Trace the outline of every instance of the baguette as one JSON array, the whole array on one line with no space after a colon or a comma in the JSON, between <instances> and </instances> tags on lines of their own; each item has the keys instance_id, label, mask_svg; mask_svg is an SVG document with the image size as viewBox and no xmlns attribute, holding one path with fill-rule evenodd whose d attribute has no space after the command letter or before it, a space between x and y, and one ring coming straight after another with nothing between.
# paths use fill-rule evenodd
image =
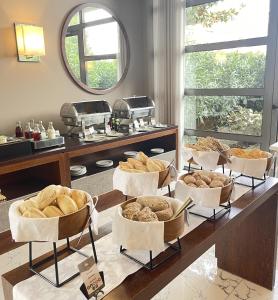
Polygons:
<instances>
[{"instance_id":1,"label":"baguette","mask_svg":"<svg viewBox=\"0 0 278 300\"><path fill-rule=\"evenodd\" d=\"M60 217L64 215L62 211L58 208L55 206L48 206L43 210L43 214L47 217L49 218L56 217Z\"/></svg>"},{"instance_id":2,"label":"baguette","mask_svg":"<svg viewBox=\"0 0 278 300\"><path fill-rule=\"evenodd\" d=\"M66 215L73 213L77 211L78 211L78 209L77 205L73 199L66 195L59 195L57 199L57 203L62 212Z\"/></svg>"},{"instance_id":3,"label":"baguette","mask_svg":"<svg viewBox=\"0 0 278 300\"><path fill-rule=\"evenodd\" d=\"M33 207L30 207L29 209L24 212L22 216L24 217L31 218L46 218L45 214L38 209Z\"/></svg>"}]
</instances>

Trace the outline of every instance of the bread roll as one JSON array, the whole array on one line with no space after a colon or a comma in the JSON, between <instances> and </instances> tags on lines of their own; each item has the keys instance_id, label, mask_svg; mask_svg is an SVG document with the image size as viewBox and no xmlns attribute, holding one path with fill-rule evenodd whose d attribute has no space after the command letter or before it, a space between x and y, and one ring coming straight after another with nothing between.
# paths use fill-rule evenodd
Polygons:
<instances>
[{"instance_id":1,"label":"bread roll","mask_svg":"<svg viewBox=\"0 0 278 300\"><path fill-rule=\"evenodd\" d=\"M210 186L206 184L201 184L203 185L198 186L198 188L210 188Z\"/></svg>"},{"instance_id":2,"label":"bread roll","mask_svg":"<svg viewBox=\"0 0 278 300\"><path fill-rule=\"evenodd\" d=\"M124 209L130 209L128 208L134 209L132 208L139 210L143 209L142 208L142 205L140 203L136 202L132 202L127 204L124 206Z\"/></svg>"},{"instance_id":3,"label":"bread roll","mask_svg":"<svg viewBox=\"0 0 278 300\"><path fill-rule=\"evenodd\" d=\"M79 210L78 209L77 205L73 199L66 195L59 195L57 199L57 203L59 207L65 215L67 215L75 212Z\"/></svg>"},{"instance_id":4,"label":"bread roll","mask_svg":"<svg viewBox=\"0 0 278 300\"><path fill-rule=\"evenodd\" d=\"M148 159L148 156L143 153L144 152L140 152L138 153L136 158L144 164L146 164Z\"/></svg>"},{"instance_id":5,"label":"bread roll","mask_svg":"<svg viewBox=\"0 0 278 300\"><path fill-rule=\"evenodd\" d=\"M148 159L146 165L149 172L160 172L161 170L161 169L152 159Z\"/></svg>"},{"instance_id":6,"label":"bread roll","mask_svg":"<svg viewBox=\"0 0 278 300\"><path fill-rule=\"evenodd\" d=\"M196 182L196 178L190 175L188 175L184 177L184 181L186 184L193 183L195 184Z\"/></svg>"},{"instance_id":7,"label":"bread roll","mask_svg":"<svg viewBox=\"0 0 278 300\"><path fill-rule=\"evenodd\" d=\"M157 197L141 197L139 198L135 201L141 204L141 205L145 207L149 207L153 212L160 211L169 208L169 203L164 199Z\"/></svg>"},{"instance_id":8,"label":"bread roll","mask_svg":"<svg viewBox=\"0 0 278 300\"><path fill-rule=\"evenodd\" d=\"M218 180L213 180L210 184L210 186L211 188L224 187L224 185L222 181Z\"/></svg>"},{"instance_id":9,"label":"bread roll","mask_svg":"<svg viewBox=\"0 0 278 300\"><path fill-rule=\"evenodd\" d=\"M149 207L145 207L145 208L136 214L136 216L138 219L138 221L145 222L159 221L158 220L158 218L154 212L152 212L152 211Z\"/></svg>"},{"instance_id":10,"label":"bread roll","mask_svg":"<svg viewBox=\"0 0 278 300\"><path fill-rule=\"evenodd\" d=\"M171 207L167 208L167 209L155 212L156 216L157 216L159 221L166 221L170 219L173 215L173 211Z\"/></svg>"},{"instance_id":11,"label":"bread roll","mask_svg":"<svg viewBox=\"0 0 278 300\"><path fill-rule=\"evenodd\" d=\"M86 205L87 201L87 196L85 192L78 190L71 190L71 197L75 202L79 210L80 209L82 208Z\"/></svg>"},{"instance_id":12,"label":"bread roll","mask_svg":"<svg viewBox=\"0 0 278 300\"><path fill-rule=\"evenodd\" d=\"M23 202L18 208L20 213L22 214L30 208L32 207L34 208L38 208L38 205L36 201L36 197L32 198L31 198Z\"/></svg>"},{"instance_id":13,"label":"bread roll","mask_svg":"<svg viewBox=\"0 0 278 300\"><path fill-rule=\"evenodd\" d=\"M38 194L36 202L38 206L39 209L42 210L46 207L52 204L52 203L57 197L57 189L55 185L50 185L44 189Z\"/></svg>"},{"instance_id":14,"label":"bread roll","mask_svg":"<svg viewBox=\"0 0 278 300\"><path fill-rule=\"evenodd\" d=\"M132 166L134 169L137 163L138 165L138 163L142 165L143 163L138 160L134 158L128 158L127 161L131 166L132 164Z\"/></svg>"},{"instance_id":15,"label":"bread roll","mask_svg":"<svg viewBox=\"0 0 278 300\"><path fill-rule=\"evenodd\" d=\"M46 218L46 217L43 212L42 213L39 209L32 207L29 208L29 209L24 212L22 216L24 217L31 218Z\"/></svg>"},{"instance_id":16,"label":"bread roll","mask_svg":"<svg viewBox=\"0 0 278 300\"><path fill-rule=\"evenodd\" d=\"M144 173L146 172L142 170L132 169L121 169L124 171L131 173Z\"/></svg>"},{"instance_id":17,"label":"bread roll","mask_svg":"<svg viewBox=\"0 0 278 300\"><path fill-rule=\"evenodd\" d=\"M197 187L201 186L202 185L206 185L206 182L202 181L204 180L198 179L196 182Z\"/></svg>"},{"instance_id":18,"label":"bread roll","mask_svg":"<svg viewBox=\"0 0 278 300\"><path fill-rule=\"evenodd\" d=\"M157 159L153 159L154 162L158 165L159 165L161 171L165 170L166 168L165 164L161 161Z\"/></svg>"},{"instance_id":19,"label":"bread roll","mask_svg":"<svg viewBox=\"0 0 278 300\"><path fill-rule=\"evenodd\" d=\"M192 183L188 183L187 186L194 187L196 188L197 187L196 184Z\"/></svg>"},{"instance_id":20,"label":"bread roll","mask_svg":"<svg viewBox=\"0 0 278 300\"><path fill-rule=\"evenodd\" d=\"M126 169L133 169L133 166L127 162L121 162L120 160L119 165L122 170L123 168Z\"/></svg>"},{"instance_id":21,"label":"bread roll","mask_svg":"<svg viewBox=\"0 0 278 300\"><path fill-rule=\"evenodd\" d=\"M211 178L205 175L201 175L200 179L204 181L206 184L210 184L212 180L211 179Z\"/></svg>"},{"instance_id":22,"label":"bread roll","mask_svg":"<svg viewBox=\"0 0 278 300\"><path fill-rule=\"evenodd\" d=\"M56 217L60 217L64 215L63 213L58 207L54 206L48 206L43 210L43 214L47 217L49 218Z\"/></svg>"},{"instance_id":23,"label":"bread roll","mask_svg":"<svg viewBox=\"0 0 278 300\"><path fill-rule=\"evenodd\" d=\"M57 197L61 195L65 195L70 196L71 194L71 189L67 187L63 186L59 186L55 187L57 188Z\"/></svg>"}]
</instances>

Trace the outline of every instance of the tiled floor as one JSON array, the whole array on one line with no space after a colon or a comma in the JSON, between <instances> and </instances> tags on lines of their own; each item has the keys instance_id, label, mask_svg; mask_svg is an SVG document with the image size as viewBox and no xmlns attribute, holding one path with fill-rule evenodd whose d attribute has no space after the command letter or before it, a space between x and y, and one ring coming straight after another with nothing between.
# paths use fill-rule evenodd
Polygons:
<instances>
[{"instance_id":1,"label":"tiled floor","mask_svg":"<svg viewBox=\"0 0 278 300\"><path fill-rule=\"evenodd\" d=\"M273 292L267 290L263 288L217 268L217 262L214 253L214 246L202 256L180 275L154 297L153 300L239 300L271 300L278 299L278 284ZM13 251L0 256L0 268L2 274L26 262L27 260L27 246L23 246ZM99 223L100 226L111 222L114 213L114 209L110 209L100 214ZM43 244L37 244L34 252L37 256L49 250L49 245L45 243ZM4 299L1 292L0 299Z\"/></svg>"}]
</instances>

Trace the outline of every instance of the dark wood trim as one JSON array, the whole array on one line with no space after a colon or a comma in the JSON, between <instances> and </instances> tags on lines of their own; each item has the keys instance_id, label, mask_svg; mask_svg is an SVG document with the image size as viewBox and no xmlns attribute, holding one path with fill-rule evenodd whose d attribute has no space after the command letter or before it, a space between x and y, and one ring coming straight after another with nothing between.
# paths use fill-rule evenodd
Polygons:
<instances>
[{"instance_id":1,"label":"dark wood trim","mask_svg":"<svg viewBox=\"0 0 278 300\"><path fill-rule=\"evenodd\" d=\"M221 245L222 242L225 243L230 232L246 222L256 214L260 215L265 212L273 209L275 214L277 214L277 205L273 206L274 200L277 200L276 196L278 192L278 180L270 177L266 182L253 190L248 192L233 203L230 213L213 223L207 221L203 223L181 239L182 248L181 253L151 272L144 269L141 269L135 273L127 277L122 284L106 295L104 299L118 300L127 299L149 299L153 296L175 278L214 244ZM23 280L32 276L28 270L28 263L3 275L2 277L4 289L7 296L11 293L11 287ZM276 247L277 222L271 222L268 228L269 233L265 236L261 235L262 241L265 238L271 242L267 243L265 247ZM273 283L275 279L275 260L269 260L269 274L261 274L271 278ZM251 239L257 234L256 227L251 226L245 232L245 240ZM103 198L103 203L99 204L102 208L109 207L110 201L114 201L110 194ZM242 268L246 267L244 261L242 261ZM259 263L255 266L261 271ZM227 250L224 245L222 249ZM278 249L272 249L273 252ZM267 284L265 287L270 288ZM8 300L12 298L5 298Z\"/></svg>"}]
</instances>

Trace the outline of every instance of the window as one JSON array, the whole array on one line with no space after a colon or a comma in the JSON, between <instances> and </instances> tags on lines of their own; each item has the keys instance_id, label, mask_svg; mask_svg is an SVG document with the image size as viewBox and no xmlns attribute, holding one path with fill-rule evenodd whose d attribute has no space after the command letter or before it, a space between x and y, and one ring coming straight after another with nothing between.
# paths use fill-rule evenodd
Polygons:
<instances>
[{"instance_id":1,"label":"window","mask_svg":"<svg viewBox=\"0 0 278 300\"><path fill-rule=\"evenodd\" d=\"M223 140L230 141L229 144L251 145L259 145L263 148L267 149L270 143L276 138L277 130L276 124L277 120L276 112L272 110L272 105L278 103L277 78L275 74L276 51L278 20L278 2L273 0L186 0L184 11L186 18L184 58L184 76L185 88L184 103L185 125L185 141L196 137L210 135Z\"/></svg>"},{"instance_id":2,"label":"window","mask_svg":"<svg viewBox=\"0 0 278 300\"><path fill-rule=\"evenodd\" d=\"M119 54L120 50L119 39L119 26L117 22L110 13L103 9L91 7L86 7L73 16L69 24L65 40L65 45L68 62L75 77L88 86L94 89L108 89L116 85L121 75L121 66L119 62Z\"/></svg>"}]
</instances>

